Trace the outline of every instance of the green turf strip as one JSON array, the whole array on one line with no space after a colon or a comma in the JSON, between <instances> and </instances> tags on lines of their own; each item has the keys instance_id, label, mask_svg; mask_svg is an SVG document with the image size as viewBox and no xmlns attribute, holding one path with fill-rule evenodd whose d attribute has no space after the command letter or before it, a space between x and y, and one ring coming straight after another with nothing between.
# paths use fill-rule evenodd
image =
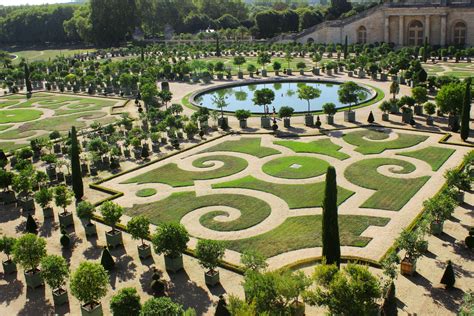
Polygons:
<instances>
[{"instance_id":1,"label":"green turf strip","mask_svg":"<svg viewBox=\"0 0 474 316\"><path fill-rule=\"evenodd\" d=\"M405 156L415 158L427 162L431 166L433 171L437 171L455 151L454 149L439 147L430 146L419 150L408 152L397 153L397 155Z\"/></svg>"},{"instance_id":2,"label":"green turf strip","mask_svg":"<svg viewBox=\"0 0 474 316\"><path fill-rule=\"evenodd\" d=\"M281 153L275 149L261 146L261 138L242 138L238 140L225 141L221 143L207 149L202 152L217 152L221 151L226 152L236 152L249 154L260 158Z\"/></svg>"},{"instance_id":3,"label":"green turf strip","mask_svg":"<svg viewBox=\"0 0 474 316\"><path fill-rule=\"evenodd\" d=\"M342 147L335 144L329 139L322 139L318 140L306 143L307 142L291 141L275 141L274 144L284 146L292 150L297 153L313 153L325 155L341 160L349 158L350 156L344 153L339 151Z\"/></svg>"},{"instance_id":4,"label":"green turf strip","mask_svg":"<svg viewBox=\"0 0 474 316\"><path fill-rule=\"evenodd\" d=\"M323 160L314 157L298 156L287 156L274 159L264 164L262 168L263 172L269 175L280 178L297 179L304 179L318 176L325 173L329 165L329 163Z\"/></svg>"}]
</instances>

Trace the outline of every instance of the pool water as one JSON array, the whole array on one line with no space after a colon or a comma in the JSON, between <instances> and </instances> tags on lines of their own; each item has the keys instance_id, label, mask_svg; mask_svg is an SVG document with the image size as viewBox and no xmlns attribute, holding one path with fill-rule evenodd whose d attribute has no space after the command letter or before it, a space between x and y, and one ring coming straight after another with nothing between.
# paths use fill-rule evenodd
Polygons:
<instances>
[{"instance_id":1,"label":"pool water","mask_svg":"<svg viewBox=\"0 0 474 316\"><path fill-rule=\"evenodd\" d=\"M254 104L252 100L255 90L266 88L273 90L275 94L275 98L273 102L269 107L269 113L273 112L273 107L277 113L281 106L289 106L294 108L296 112L306 112L308 108L307 100L299 99L297 93L299 85L307 85L317 88L322 91L320 97L316 99L310 100L310 107L311 111L321 111L323 104L330 102L334 103L337 108L345 107L349 104L344 104L339 101L338 92L340 84L309 82L278 82L276 83L259 83L230 87L225 87L200 94L194 100L196 105L215 110L219 110L213 103L213 97L216 96L224 95L228 104L223 111L234 112L240 109L249 110L253 113L264 113L264 108ZM370 92L363 93L362 103L370 97Z\"/></svg>"}]
</instances>

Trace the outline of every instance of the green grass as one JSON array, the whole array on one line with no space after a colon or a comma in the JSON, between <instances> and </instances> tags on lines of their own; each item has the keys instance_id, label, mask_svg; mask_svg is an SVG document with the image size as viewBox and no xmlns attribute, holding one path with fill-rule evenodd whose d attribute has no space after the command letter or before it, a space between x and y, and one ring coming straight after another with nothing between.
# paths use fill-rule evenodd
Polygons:
<instances>
[{"instance_id":1,"label":"green grass","mask_svg":"<svg viewBox=\"0 0 474 316\"><path fill-rule=\"evenodd\" d=\"M243 178L227 182L212 185L213 188L241 188L267 192L283 199L288 205L290 209L306 208L311 207L318 207L322 206L325 184L324 182L320 182L308 184L279 184L263 181L250 176L248 176ZM350 197L354 192L348 190L338 186L338 204L340 204Z\"/></svg>"},{"instance_id":2,"label":"green grass","mask_svg":"<svg viewBox=\"0 0 474 316\"><path fill-rule=\"evenodd\" d=\"M452 76L459 78L465 78L470 77L474 74L473 73L472 71L451 71L443 73L443 75Z\"/></svg>"},{"instance_id":3,"label":"green grass","mask_svg":"<svg viewBox=\"0 0 474 316\"><path fill-rule=\"evenodd\" d=\"M23 138L30 137L36 134L35 131L29 130L22 132L21 132L17 129L13 129L0 134L0 139L8 140L13 139L18 139Z\"/></svg>"},{"instance_id":4,"label":"green grass","mask_svg":"<svg viewBox=\"0 0 474 316\"><path fill-rule=\"evenodd\" d=\"M238 140L225 141L221 143L207 149L202 152L217 152L221 151L226 152L236 152L243 153L255 156L260 158L281 153L275 149L261 146L261 138L245 138L245 137Z\"/></svg>"},{"instance_id":5,"label":"green grass","mask_svg":"<svg viewBox=\"0 0 474 316\"><path fill-rule=\"evenodd\" d=\"M419 150L408 152L398 153L397 155L405 156L415 158L427 162L431 166L433 171L437 171L445 162L455 151L454 149L439 147L430 146Z\"/></svg>"},{"instance_id":6,"label":"green grass","mask_svg":"<svg viewBox=\"0 0 474 316\"><path fill-rule=\"evenodd\" d=\"M310 142L288 141L275 141L274 144L283 146L288 148L292 150L297 153L313 153L325 155L341 160L349 158L350 156L344 153L339 151L342 147L335 144L329 139L323 139Z\"/></svg>"},{"instance_id":7,"label":"green grass","mask_svg":"<svg viewBox=\"0 0 474 316\"><path fill-rule=\"evenodd\" d=\"M143 188L145 189L141 189L136 192L136 196L141 197L147 197L155 195L157 193L156 189L150 188Z\"/></svg>"},{"instance_id":8,"label":"green grass","mask_svg":"<svg viewBox=\"0 0 474 316\"><path fill-rule=\"evenodd\" d=\"M195 180L206 180L225 177L239 172L247 168L248 164L246 160L241 158L222 155L216 155L199 158L192 162L194 167L204 168L212 166L212 161L220 161L224 163L224 165L217 169L206 171L190 171L179 169L176 163L170 163L129 179L121 183L136 183L140 184L147 183L163 183L175 187L189 186L193 185Z\"/></svg>"},{"instance_id":9,"label":"green grass","mask_svg":"<svg viewBox=\"0 0 474 316\"><path fill-rule=\"evenodd\" d=\"M94 49L72 49L67 48L63 49L53 49L39 50L41 49L35 50L19 50L21 51L13 50L8 51L13 54L19 56L13 61L15 64L20 62L21 58L26 58L29 62L36 61L46 61L50 59L53 59L60 55L65 56L71 56L78 53L82 53L94 51Z\"/></svg>"},{"instance_id":10,"label":"green grass","mask_svg":"<svg viewBox=\"0 0 474 316\"><path fill-rule=\"evenodd\" d=\"M357 146L356 151L366 155L369 154L377 154L389 149L398 149L412 147L426 140L428 136L409 134L401 133L397 133L398 138L390 141L382 141L389 137L388 133L367 129L365 130L352 132L344 135L343 140L352 145Z\"/></svg>"},{"instance_id":11,"label":"green grass","mask_svg":"<svg viewBox=\"0 0 474 316\"><path fill-rule=\"evenodd\" d=\"M41 130L52 131L56 130L61 131L68 131L73 125L77 128L83 128L89 125L85 122L83 120L93 121L100 118L106 116L106 112L97 112L95 111L93 112L78 113L74 114L65 116L53 117L43 120L39 120L34 122L26 123L19 127L19 131L23 132L29 130ZM77 120L81 118L81 120Z\"/></svg>"},{"instance_id":12,"label":"green grass","mask_svg":"<svg viewBox=\"0 0 474 316\"><path fill-rule=\"evenodd\" d=\"M267 258L275 256L279 254L294 250L317 247L322 247L322 215L310 215L308 216L289 217L281 225L266 233L245 239L225 241L226 247L241 253L248 250L255 250L259 252ZM339 224L340 242L342 246L350 246L363 247L368 244L371 238L359 236L370 226L384 226L389 222L389 218L349 215L339 215L338 220Z\"/></svg>"},{"instance_id":13,"label":"green grass","mask_svg":"<svg viewBox=\"0 0 474 316\"><path fill-rule=\"evenodd\" d=\"M134 216L142 214L148 217L152 223L156 225L165 222L179 222L183 216L190 212L199 208L211 206L225 206L235 208L241 211L241 216L237 219L232 221L226 222L215 221L213 217L227 213L220 211L210 212L201 217L200 221L202 225L208 228L219 231L235 231L245 229L256 225L261 222L271 214L271 208L267 203L257 198L245 195L235 194L215 194L196 197L195 192L177 192L165 199L158 201L146 204L135 205L131 208L124 210L127 215Z\"/></svg>"},{"instance_id":14,"label":"green grass","mask_svg":"<svg viewBox=\"0 0 474 316\"><path fill-rule=\"evenodd\" d=\"M304 179L318 176L325 173L329 164L328 162L314 157L298 156L288 156L274 159L264 164L262 168L263 172L269 175L280 178L297 179ZM298 166L291 167L294 165L300 165Z\"/></svg>"},{"instance_id":15,"label":"green grass","mask_svg":"<svg viewBox=\"0 0 474 316\"><path fill-rule=\"evenodd\" d=\"M0 124L25 122L35 120L41 117L43 113L41 112L42 111L29 109L29 110L16 109L12 109L12 110L7 109L5 110L0 110Z\"/></svg>"},{"instance_id":16,"label":"green grass","mask_svg":"<svg viewBox=\"0 0 474 316\"><path fill-rule=\"evenodd\" d=\"M13 126L14 125L0 125L0 131L6 130L7 129Z\"/></svg>"},{"instance_id":17,"label":"green grass","mask_svg":"<svg viewBox=\"0 0 474 316\"><path fill-rule=\"evenodd\" d=\"M19 144L15 142L0 142L0 149L4 150L4 152L11 152L23 147L28 146L28 144Z\"/></svg>"},{"instance_id":18,"label":"green grass","mask_svg":"<svg viewBox=\"0 0 474 316\"><path fill-rule=\"evenodd\" d=\"M377 191L363 203L360 207L397 211L401 209L421 188L430 177L426 176L415 178L400 178L388 177L377 172L378 167L385 165L395 165L404 168L400 170L394 169L392 172L400 174L409 174L417 168L412 164L402 160L390 158L374 158L359 161L347 167L344 174L345 178L352 183L365 188Z\"/></svg>"}]
</instances>

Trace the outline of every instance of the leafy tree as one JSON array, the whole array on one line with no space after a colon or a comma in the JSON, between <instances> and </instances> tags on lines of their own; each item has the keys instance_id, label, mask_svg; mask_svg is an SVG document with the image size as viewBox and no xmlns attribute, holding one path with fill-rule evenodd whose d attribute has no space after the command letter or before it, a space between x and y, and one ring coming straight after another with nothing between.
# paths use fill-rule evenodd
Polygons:
<instances>
[{"instance_id":1,"label":"leafy tree","mask_svg":"<svg viewBox=\"0 0 474 316\"><path fill-rule=\"evenodd\" d=\"M246 63L246 58L243 56L235 56L233 59L233 64L238 66L238 72L241 72L241 67L240 69L241 65L242 65Z\"/></svg>"},{"instance_id":2,"label":"leafy tree","mask_svg":"<svg viewBox=\"0 0 474 316\"><path fill-rule=\"evenodd\" d=\"M359 102L363 97L365 93L365 89L361 87L354 82L350 81L349 81L342 84L341 85L338 91L339 100L340 102L345 104L349 104L349 111L351 111L351 108L352 104Z\"/></svg>"},{"instance_id":3,"label":"leafy tree","mask_svg":"<svg viewBox=\"0 0 474 316\"><path fill-rule=\"evenodd\" d=\"M48 207L53 198L53 193L51 189L44 187L42 187L37 193L36 191L35 198L36 202L44 209Z\"/></svg>"},{"instance_id":4,"label":"leafy tree","mask_svg":"<svg viewBox=\"0 0 474 316\"><path fill-rule=\"evenodd\" d=\"M236 110L235 113L234 113L238 120L240 121L248 119L251 115L251 112L248 110L238 109L240 110Z\"/></svg>"},{"instance_id":5,"label":"leafy tree","mask_svg":"<svg viewBox=\"0 0 474 316\"><path fill-rule=\"evenodd\" d=\"M186 250L189 239L189 235L187 231L184 226L178 223L162 223L158 228L156 232L152 237L152 241L155 250L157 254L163 254L166 256L173 258L179 257Z\"/></svg>"},{"instance_id":6,"label":"leafy tree","mask_svg":"<svg viewBox=\"0 0 474 316\"><path fill-rule=\"evenodd\" d=\"M47 284L54 290L61 289L64 285L66 280L69 276L69 270L68 265L66 261L62 256L54 255L47 255L41 259L41 265L42 277Z\"/></svg>"},{"instance_id":7,"label":"leafy tree","mask_svg":"<svg viewBox=\"0 0 474 316\"><path fill-rule=\"evenodd\" d=\"M12 237L4 236L0 238L0 252L6 253L4 254L7 255L7 261L11 260L10 259L10 255L12 252L14 248L15 242L16 244L16 238Z\"/></svg>"},{"instance_id":8,"label":"leafy tree","mask_svg":"<svg viewBox=\"0 0 474 316\"><path fill-rule=\"evenodd\" d=\"M339 229L338 225L337 202L337 195L336 172L334 167L329 166L326 175L325 192L323 200L322 237L322 241L323 245L322 254L328 264L334 264L338 267L340 266L341 256L340 252Z\"/></svg>"},{"instance_id":9,"label":"leafy tree","mask_svg":"<svg viewBox=\"0 0 474 316\"><path fill-rule=\"evenodd\" d=\"M55 203L58 207L62 207L63 209L63 214L67 214L67 207L72 203L72 199L73 193L64 185L59 185L54 188L54 195Z\"/></svg>"},{"instance_id":10,"label":"leafy tree","mask_svg":"<svg viewBox=\"0 0 474 316\"><path fill-rule=\"evenodd\" d=\"M444 176L446 180L448 187L455 188L459 191L468 191L471 189L471 185L472 179L469 173L465 171L461 170L454 169L450 169L445 172Z\"/></svg>"},{"instance_id":11,"label":"leafy tree","mask_svg":"<svg viewBox=\"0 0 474 316\"><path fill-rule=\"evenodd\" d=\"M103 266L97 263L88 261L85 261L80 263L78 268L72 274L70 281L71 294L76 297L81 302L86 305L96 305L100 299L106 295L109 282L109 276Z\"/></svg>"},{"instance_id":12,"label":"leafy tree","mask_svg":"<svg viewBox=\"0 0 474 316\"><path fill-rule=\"evenodd\" d=\"M263 52L260 52L257 58L257 62L260 66L261 64L264 70L265 69L265 65L271 62L271 57L268 53L261 51Z\"/></svg>"},{"instance_id":13,"label":"leafy tree","mask_svg":"<svg viewBox=\"0 0 474 316\"><path fill-rule=\"evenodd\" d=\"M135 288L130 287L126 287L119 290L111 299L110 304L110 308L114 316L139 316L141 309L140 296Z\"/></svg>"},{"instance_id":14,"label":"leafy tree","mask_svg":"<svg viewBox=\"0 0 474 316\"><path fill-rule=\"evenodd\" d=\"M452 115L456 115L461 112L464 96L465 86L461 83L452 82L442 86L439 90L435 98L436 103L440 110L444 113L448 113Z\"/></svg>"},{"instance_id":15,"label":"leafy tree","mask_svg":"<svg viewBox=\"0 0 474 316\"><path fill-rule=\"evenodd\" d=\"M259 105L264 107L264 111L265 115L267 115L269 111L268 109L268 105L272 103L275 97L274 91L268 88L262 88L264 89L255 90L254 95L252 101L254 104Z\"/></svg>"},{"instance_id":16,"label":"leafy tree","mask_svg":"<svg viewBox=\"0 0 474 316\"><path fill-rule=\"evenodd\" d=\"M112 233L115 233L115 228L116 224L120 222L120 219L123 214L123 208L119 205L110 201L105 201L100 207L100 211L106 224L112 227Z\"/></svg>"},{"instance_id":17,"label":"leafy tree","mask_svg":"<svg viewBox=\"0 0 474 316\"><path fill-rule=\"evenodd\" d=\"M371 274L366 266L359 265L351 263L339 270L336 265L329 265L323 264L316 267L313 276L314 286L314 290L307 291L305 296L307 304L327 307L330 313L336 315L370 315L377 311L377 301L381 296L382 293L378 279Z\"/></svg>"},{"instance_id":18,"label":"leafy tree","mask_svg":"<svg viewBox=\"0 0 474 316\"><path fill-rule=\"evenodd\" d=\"M337 111L336 106L335 104L331 102L326 102L328 103L323 104L322 109L323 107L323 112L328 115L334 115Z\"/></svg>"},{"instance_id":19,"label":"leafy tree","mask_svg":"<svg viewBox=\"0 0 474 316\"><path fill-rule=\"evenodd\" d=\"M77 205L76 210L77 216L82 219L83 219L87 220L88 224L91 223L91 219L93 216L95 209L95 208L90 202L86 201L82 201Z\"/></svg>"},{"instance_id":20,"label":"leafy tree","mask_svg":"<svg viewBox=\"0 0 474 316\"><path fill-rule=\"evenodd\" d=\"M455 200L450 196L446 194L439 194L424 201L423 204L425 211L432 216L435 221L441 222L447 219L451 216L454 211L456 204Z\"/></svg>"},{"instance_id":21,"label":"leafy tree","mask_svg":"<svg viewBox=\"0 0 474 316\"><path fill-rule=\"evenodd\" d=\"M462 114L461 123L461 137L464 142L468 139L470 130L470 122L471 100L471 78L467 78L465 82L466 82L465 94L464 95L462 111L461 116Z\"/></svg>"},{"instance_id":22,"label":"leafy tree","mask_svg":"<svg viewBox=\"0 0 474 316\"><path fill-rule=\"evenodd\" d=\"M144 243L144 239L148 237L150 233L150 231L149 227L150 223L149 219L145 216L144 215L141 215L133 217L132 218L127 224L127 231L131 234L133 239L141 239L142 245L146 245Z\"/></svg>"},{"instance_id":23,"label":"leafy tree","mask_svg":"<svg viewBox=\"0 0 474 316\"><path fill-rule=\"evenodd\" d=\"M184 313L183 307L179 304L174 302L168 297L159 297L157 298L155 297L148 300L143 304L140 315L143 316L148 316L171 315L179 315Z\"/></svg>"},{"instance_id":24,"label":"leafy tree","mask_svg":"<svg viewBox=\"0 0 474 316\"><path fill-rule=\"evenodd\" d=\"M390 86L390 92L393 96L392 100L393 99L394 100L396 99L396 95L400 92L400 86L398 82L399 81L392 81L391 85Z\"/></svg>"},{"instance_id":25,"label":"leafy tree","mask_svg":"<svg viewBox=\"0 0 474 316\"><path fill-rule=\"evenodd\" d=\"M212 99L212 103L218 108L220 109L221 113L221 118L225 117L224 116L224 108L228 106L229 104L225 99L227 98L223 95L214 95Z\"/></svg>"},{"instance_id":26,"label":"leafy tree","mask_svg":"<svg viewBox=\"0 0 474 316\"><path fill-rule=\"evenodd\" d=\"M196 248L196 257L198 258L200 265L209 270L210 273L213 274L214 270L222 259L224 255L225 251L225 247L221 241L201 239L199 239Z\"/></svg>"},{"instance_id":27,"label":"leafy tree","mask_svg":"<svg viewBox=\"0 0 474 316\"><path fill-rule=\"evenodd\" d=\"M246 271L249 270L257 272L261 272L261 271L266 269L268 265L264 256L255 250L248 250L243 252L240 261L243 266L244 266Z\"/></svg>"},{"instance_id":28,"label":"leafy tree","mask_svg":"<svg viewBox=\"0 0 474 316\"><path fill-rule=\"evenodd\" d=\"M426 88L419 86L412 88L411 92L412 94L412 96L416 103L419 105L428 101L428 97Z\"/></svg>"},{"instance_id":29,"label":"leafy tree","mask_svg":"<svg viewBox=\"0 0 474 316\"><path fill-rule=\"evenodd\" d=\"M4 191L8 190L9 186L11 185L13 181L14 175L12 172L2 169L0 169L0 186Z\"/></svg>"},{"instance_id":30,"label":"leafy tree","mask_svg":"<svg viewBox=\"0 0 474 316\"><path fill-rule=\"evenodd\" d=\"M81 169L80 166L80 160L79 155L80 151L79 144L75 127L73 126L71 129L70 137L71 151L71 159L72 181L72 185L74 193L76 200L81 200L84 194Z\"/></svg>"},{"instance_id":31,"label":"leafy tree","mask_svg":"<svg viewBox=\"0 0 474 316\"><path fill-rule=\"evenodd\" d=\"M46 254L46 242L44 238L37 237L35 234L28 233L18 238L13 247L13 255L14 261L18 263L27 271L32 271L36 270L41 260Z\"/></svg>"},{"instance_id":32,"label":"leafy tree","mask_svg":"<svg viewBox=\"0 0 474 316\"><path fill-rule=\"evenodd\" d=\"M289 118L293 115L294 111L294 108L287 106L283 106L281 107L280 108L278 114L280 118Z\"/></svg>"},{"instance_id":33,"label":"leafy tree","mask_svg":"<svg viewBox=\"0 0 474 316\"><path fill-rule=\"evenodd\" d=\"M336 19L342 15L344 13L349 11L353 8L352 7L351 3L346 0L331 0L331 6L328 11L328 15L329 14L331 19Z\"/></svg>"},{"instance_id":34,"label":"leafy tree","mask_svg":"<svg viewBox=\"0 0 474 316\"><path fill-rule=\"evenodd\" d=\"M425 112L430 116L434 114L436 110L436 104L435 104L432 102L426 102L423 107Z\"/></svg>"}]
</instances>

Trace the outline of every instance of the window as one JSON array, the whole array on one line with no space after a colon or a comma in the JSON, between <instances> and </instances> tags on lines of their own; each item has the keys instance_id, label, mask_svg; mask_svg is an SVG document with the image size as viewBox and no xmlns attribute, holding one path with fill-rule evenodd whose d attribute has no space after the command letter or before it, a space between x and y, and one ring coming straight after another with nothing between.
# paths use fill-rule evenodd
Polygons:
<instances>
[{"instance_id":1,"label":"window","mask_svg":"<svg viewBox=\"0 0 474 316\"><path fill-rule=\"evenodd\" d=\"M367 31L365 27L364 26L360 26L358 29L357 34L357 41L359 44L363 44L367 43Z\"/></svg>"},{"instance_id":2,"label":"window","mask_svg":"<svg viewBox=\"0 0 474 316\"><path fill-rule=\"evenodd\" d=\"M465 23L463 22L456 22L453 28L453 40L454 44L459 45L465 45L466 41L466 34L467 28Z\"/></svg>"},{"instance_id":3,"label":"window","mask_svg":"<svg viewBox=\"0 0 474 316\"><path fill-rule=\"evenodd\" d=\"M414 20L409 24L408 31L408 44L411 46L419 46L423 45L424 35L423 25L420 21L416 20Z\"/></svg>"}]
</instances>

